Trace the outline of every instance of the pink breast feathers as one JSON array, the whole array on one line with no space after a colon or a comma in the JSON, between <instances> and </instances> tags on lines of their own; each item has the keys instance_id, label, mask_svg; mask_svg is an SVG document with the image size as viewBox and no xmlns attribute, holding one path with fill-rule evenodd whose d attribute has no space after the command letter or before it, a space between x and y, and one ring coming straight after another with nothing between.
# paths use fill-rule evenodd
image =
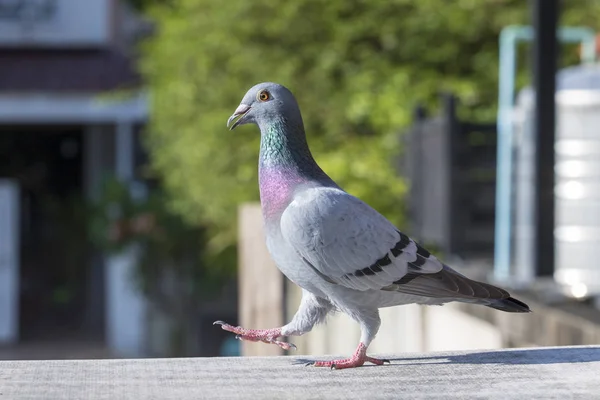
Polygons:
<instances>
[{"instance_id":1,"label":"pink breast feathers","mask_svg":"<svg viewBox=\"0 0 600 400\"><path fill-rule=\"evenodd\" d=\"M279 216L291 202L294 191L302 184L306 182L306 179L300 176L294 171L278 168L270 168L261 168L259 175L260 195L263 214L265 218Z\"/></svg>"}]
</instances>

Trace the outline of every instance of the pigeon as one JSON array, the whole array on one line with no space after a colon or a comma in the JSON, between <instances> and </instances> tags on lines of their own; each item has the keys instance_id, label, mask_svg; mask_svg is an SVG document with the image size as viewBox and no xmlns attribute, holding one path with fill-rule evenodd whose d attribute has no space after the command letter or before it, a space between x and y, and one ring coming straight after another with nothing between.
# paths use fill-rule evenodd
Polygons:
<instances>
[{"instance_id":1,"label":"pigeon","mask_svg":"<svg viewBox=\"0 0 600 400\"><path fill-rule=\"evenodd\" d=\"M367 356L367 349L380 328L379 308L409 304L438 305L453 301L477 304L508 312L525 313L531 311L526 304L510 296L507 291L489 284L472 280L450 268L415 241L395 227L390 221L363 201L345 191L318 166L309 149L299 106L291 91L279 84L267 82L255 85L247 93L226 123L230 131L243 124L257 124L261 134L259 160L259 189L267 248L280 271L291 281L302 288L302 298L298 309L291 321L282 327L259 330L233 326L222 321L214 322L223 329L236 334L238 339L276 344L287 351L295 346L279 339L306 334L317 324L323 322L330 312L343 312L359 324L361 331L360 341L353 355L345 359L311 362L314 366L342 369L362 366L366 361L379 366L390 361Z\"/></svg>"}]
</instances>

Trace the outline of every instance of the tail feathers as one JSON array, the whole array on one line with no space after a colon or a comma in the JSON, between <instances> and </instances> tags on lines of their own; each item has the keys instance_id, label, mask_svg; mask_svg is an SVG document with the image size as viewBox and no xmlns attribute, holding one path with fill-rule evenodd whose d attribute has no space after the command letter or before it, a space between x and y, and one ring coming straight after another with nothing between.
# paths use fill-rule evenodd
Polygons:
<instances>
[{"instance_id":1,"label":"tail feathers","mask_svg":"<svg viewBox=\"0 0 600 400\"><path fill-rule=\"evenodd\" d=\"M522 313L527 313L531 311L528 305L512 297L507 297L509 298L495 300L486 305L495 309L507 312Z\"/></svg>"},{"instance_id":2,"label":"tail feathers","mask_svg":"<svg viewBox=\"0 0 600 400\"><path fill-rule=\"evenodd\" d=\"M438 273L421 273L414 271L409 272L401 279L381 289L388 291L397 291L403 293L432 298L445 299L445 301L458 301L483 305L506 312L530 312L529 307L524 303L511 297L509 293L505 290L487 283L472 280L445 265Z\"/></svg>"}]
</instances>

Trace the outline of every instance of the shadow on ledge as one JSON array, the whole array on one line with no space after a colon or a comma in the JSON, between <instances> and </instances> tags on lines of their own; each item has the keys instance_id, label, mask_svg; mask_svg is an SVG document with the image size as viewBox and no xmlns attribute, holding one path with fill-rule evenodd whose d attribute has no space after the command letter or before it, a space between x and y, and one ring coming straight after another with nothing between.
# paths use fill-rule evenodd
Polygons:
<instances>
[{"instance_id":1,"label":"shadow on ledge","mask_svg":"<svg viewBox=\"0 0 600 400\"><path fill-rule=\"evenodd\" d=\"M600 361L600 348L594 347L555 347L553 348L523 349L512 349L482 352L472 352L467 354L453 355L443 355L415 357L397 357L393 358L385 357L391 361L392 365L396 365L400 366L411 365L452 364L496 364L515 365L540 364L583 363ZM313 359L298 358L294 360L294 364L304 364L314 361Z\"/></svg>"},{"instance_id":2,"label":"shadow on ledge","mask_svg":"<svg viewBox=\"0 0 600 400\"><path fill-rule=\"evenodd\" d=\"M549 364L572 363L580 363L600 361L600 349L596 348L582 347L565 347L563 348L545 348L521 350L516 349L501 351L477 352L459 355L440 356L409 358L397 358L391 359L392 362L397 361L403 364L421 364L425 363L429 364L433 363L438 364L513 364L521 365L526 364ZM416 361L413 363L405 363L408 361Z\"/></svg>"}]
</instances>

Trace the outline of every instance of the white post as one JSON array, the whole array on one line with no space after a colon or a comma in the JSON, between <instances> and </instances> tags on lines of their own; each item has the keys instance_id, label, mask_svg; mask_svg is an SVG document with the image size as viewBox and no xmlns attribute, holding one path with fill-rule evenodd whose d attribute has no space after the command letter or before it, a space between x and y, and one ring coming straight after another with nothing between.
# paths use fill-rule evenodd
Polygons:
<instances>
[{"instance_id":1,"label":"white post","mask_svg":"<svg viewBox=\"0 0 600 400\"><path fill-rule=\"evenodd\" d=\"M137 248L129 248L120 253L108 257L106 261L106 309L107 317L106 324L107 342L111 349L121 355L133 357L143 356L145 352L146 312L146 301L135 285L134 276L134 269L139 256ZM129 122L119 122L116 127L115 153L116 155L115 166L117 177L129 185L134 177L133 141L133 124Z\"/></svg>"},{"instance_id":2,"label":"white post","mask_svg":"<svg viewBox=\"0 0 600 400\"><path fill-rule=\"evenodd\" d=\"M0 344L8 344L15 343L18 339L19 315L19 201L19 189L15 182L8 180L0 180Z\"/></svg>"}]
</instances>

